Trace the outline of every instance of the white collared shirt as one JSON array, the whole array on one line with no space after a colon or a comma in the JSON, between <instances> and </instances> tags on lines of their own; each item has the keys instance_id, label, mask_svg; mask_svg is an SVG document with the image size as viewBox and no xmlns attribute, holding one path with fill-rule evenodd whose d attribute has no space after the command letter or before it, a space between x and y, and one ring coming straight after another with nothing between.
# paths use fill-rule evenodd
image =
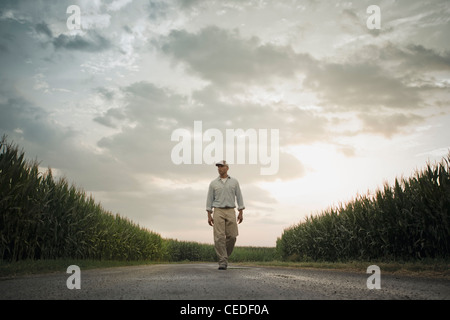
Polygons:
<instances>
[{"instance_id":1,"label":"white collared shirt","mask_svg":"<svg viewBox=\"0 0 450 320\"><path fill-rule=\"evenodd\" d=\"M239 183L236 179L229 176L226 178L224 183L219 176L210 183L207 197L206 206L206 211L212 211L212 208L225 208L223 207L235 208L237 201L238 210L245 209L242 194L240 188Z\"/></svg>"}]
</instances>

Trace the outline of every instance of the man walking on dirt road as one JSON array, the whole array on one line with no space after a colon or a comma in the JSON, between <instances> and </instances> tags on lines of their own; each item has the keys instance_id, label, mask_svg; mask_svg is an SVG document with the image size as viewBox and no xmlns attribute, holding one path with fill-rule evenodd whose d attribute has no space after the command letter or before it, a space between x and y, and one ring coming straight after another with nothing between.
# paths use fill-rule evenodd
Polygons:
<instances>
[{"instance_id":1,"label":"man walking on dirt road","mask_svg":"<svg viewBox=\"0 0 450 320\"><path fill-rule=\"evenodd\" d=\"M243 211L245 208L242 195L238 181L227 174L229 167L225 160L217 162L219 177L215 179L210 183L206 203L206 209L208 217L208 224L213 227L215 250L219 260L219 270L227 270L228 258L233 251L238 233L238 228L237 224L243 222ZM235 209L237 203L239 213L237 219Z\"/></svg>"}]
</instances>

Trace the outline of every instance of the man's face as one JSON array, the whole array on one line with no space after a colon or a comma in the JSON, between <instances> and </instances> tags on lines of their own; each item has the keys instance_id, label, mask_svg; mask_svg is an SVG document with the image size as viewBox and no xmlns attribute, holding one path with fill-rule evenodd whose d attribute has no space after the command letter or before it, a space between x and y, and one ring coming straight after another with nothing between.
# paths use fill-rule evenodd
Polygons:
<instances>
[{"instance_id":1,"label":"man's face","mask_svg":"<svg viewBox=\"0 0 450 320\"><path fill-rule=\"evenodd\" d=\"M225 175L227 173L228 169L228 167L223 165L219 165L217 166L218 168L219 175Z\"/></svg>"}]
</instances>

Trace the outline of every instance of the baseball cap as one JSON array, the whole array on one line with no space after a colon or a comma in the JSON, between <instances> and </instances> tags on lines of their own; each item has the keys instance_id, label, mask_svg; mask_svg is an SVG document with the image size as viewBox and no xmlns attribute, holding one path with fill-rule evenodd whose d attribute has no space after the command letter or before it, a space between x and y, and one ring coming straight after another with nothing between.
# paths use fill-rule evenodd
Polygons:
<instances>
[{"instance_id":1,"label":"baseball cap","mask_svg":"<svg viewBox=\"0 0 450 320\"><path fill-rule=\"evenodd\" d=\"M225 160L223 160L218 162L214 165L218 166L221 165L229 167L228 166L228 165Z\"/></svg>"}]
</instances>

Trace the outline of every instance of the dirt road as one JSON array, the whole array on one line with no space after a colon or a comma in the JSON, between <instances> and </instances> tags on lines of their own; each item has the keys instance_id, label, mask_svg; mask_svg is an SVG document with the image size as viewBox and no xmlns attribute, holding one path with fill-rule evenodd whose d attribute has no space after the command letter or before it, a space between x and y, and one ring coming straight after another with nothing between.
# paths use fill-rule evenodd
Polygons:
<instances>
[{"instance_id":1,"label":"dirt road","mask_svg":"<svg viewBox=\"0 0 450 320\"><path fill-rule=\"evenodd\" d=\"M45 300L60 299L104 299L109 300L114 299L189 300L278 300L356 299L372 300L389 299L421 299L446 300L450 299L450 280L412 277L384 274L381 269L381 289L367 289L367 280L370 275L363 272L359 273L311 269L294 269L270 267L251 267L231 266L225 271L217 270L217 264L164 264L87 270L80 270L80 289L68 289L66 282L70 275L64 269L59 273L27 276L0 280L0 300L39 299Z\"/></svg>"}]
</instances>

